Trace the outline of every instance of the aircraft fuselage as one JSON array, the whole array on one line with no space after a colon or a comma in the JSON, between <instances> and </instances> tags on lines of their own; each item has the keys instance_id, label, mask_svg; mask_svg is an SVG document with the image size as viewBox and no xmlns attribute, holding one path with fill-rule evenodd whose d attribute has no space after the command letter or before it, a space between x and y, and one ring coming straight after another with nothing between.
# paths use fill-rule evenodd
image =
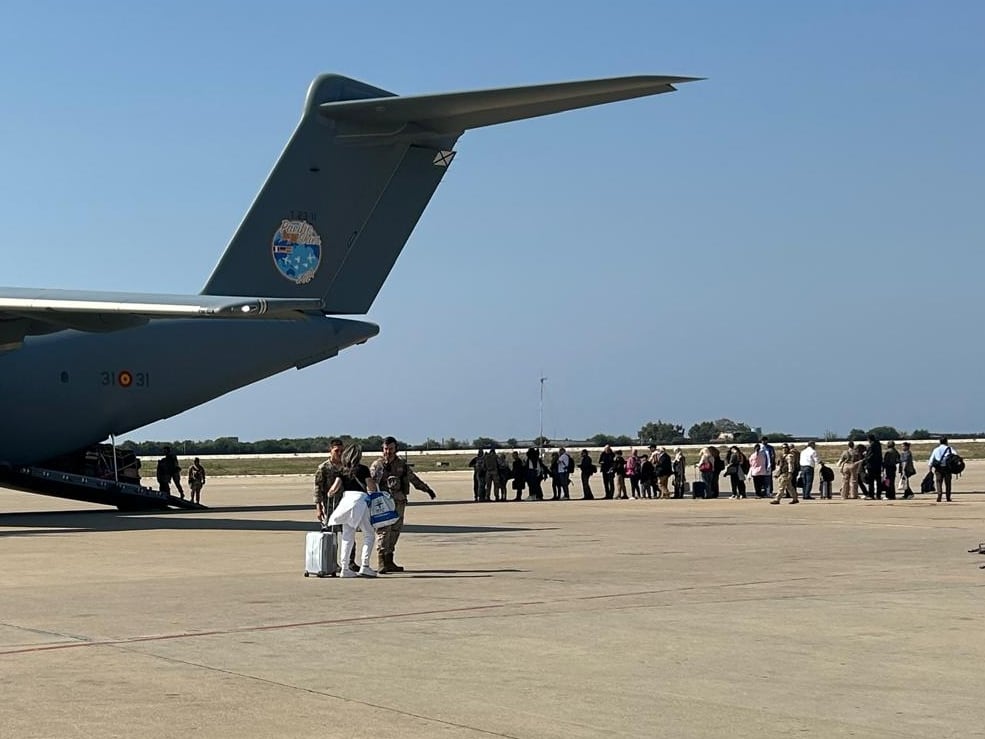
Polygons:
<instances>
[{"instance_id":1,"label":"aircraft fuselage","mask_svg":"<svg viewBox=\"0 0 985 739\"><path fill-rule=\"evenodd\" d=\"M0 397L3 403L3 422L0 426L0 461L15 465L32 464L100 442L113 434L119 435L196 406L231 391L293 367L303 367L333 356L344 348L365 341L378 333L377 325L367 322L310 314L299 320L163 320L111 333L90 333L68 330L42 336L29 337L18 351L0 354Z\"/></svg>"}]
</instances>

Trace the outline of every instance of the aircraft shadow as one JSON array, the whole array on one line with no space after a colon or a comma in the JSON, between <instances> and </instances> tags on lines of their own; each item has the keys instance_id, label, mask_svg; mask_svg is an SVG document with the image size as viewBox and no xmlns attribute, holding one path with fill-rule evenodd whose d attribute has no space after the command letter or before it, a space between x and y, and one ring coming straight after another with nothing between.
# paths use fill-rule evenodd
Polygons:
<instances>
[{"instance_id":1,"label":"aircraft shadow","mask_svg":"<svg viewBox=\"0 0 985 739\"><path fill-rule=\"evenodd\" d=\"M206 531L215 530L240 531L291 531L304 532L318 530L315 522L283 520L214 518L203 516L188 516L141 513L137 514L112 511L81 511L77 512L47 512L23 514L0 514L0 538L22 536L40 536L51 534L152 530ZM448 535L517 532L539 530L534 528L495 526L405 524L403 533ZM246 508L247 512L256 509Z\"/></svg>"}]
</instances>

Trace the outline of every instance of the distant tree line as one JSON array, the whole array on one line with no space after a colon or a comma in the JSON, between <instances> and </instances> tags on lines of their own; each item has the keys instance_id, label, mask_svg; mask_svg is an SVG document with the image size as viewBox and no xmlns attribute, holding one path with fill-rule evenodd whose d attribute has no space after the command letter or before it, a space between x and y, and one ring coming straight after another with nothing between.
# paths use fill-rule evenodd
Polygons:
<instances>
[{"instance_id":1,"label":"distant tree line","mask_svg":"<svg viewBox=\"0 0 985 739\"><path fill-rule=\"evenodd\" d=\"M797 440L793 435L779 432L756 432L746 424L724 419L694 423L686 432L683 425L658 420L643 424L636 437L598 433L583 441L585 445L597 447L605 446L628 447L635 445L670 445L719 441L743 444L755 443L761 435L778 442ZM177 454L188 455L236 454L272 454L317 453L327 451L330 437L320 437L268 439L250 442L240 441L238 437L220 437L216 439L163 441L123 442L119 447L131 450L141 456L162 456L164 446L169 445ZM516 449L522 443L513 437L500 441L490 437L481 436L469 441L451 437L439 440L429 438L419 445L398 440L398 450L404 450ZM933 438L928 429L916 429L908 434L891 426L878 426L867 430L853 428L846 438L828 430L823 436L825 441L850 440L864 440L871 432L880 440L927 440ZM382 447L383 437L378 435L363 437L339 435L345 444L358 443L366 450L375 451ZM557 445L545 436L522 444L538 446L552 446Z\"/></svg>"},{"instance_id":2,"label":"distant tree line","mask_svg":"<svg viewBox=\"0 0 985 739\"><path fill-rule=\"evenodd\" d=\"M268 439L250 442L242 441L237 437L222 437L204 440L151 441L139 442L127 441L120 444L121 448L129 449L141 456L162 456L164 446L170 446L175 453L183 455L245 454L275 454L314 453L327 451L331 437L321 437ZM366 437L355 437L347 435L339 435L345 444L358 443L365 450L377 451L382 448L383 437L377 435ZM404 450L413 448L406 443L398 440L398 449Z\"/></svg>"}]
</instances>

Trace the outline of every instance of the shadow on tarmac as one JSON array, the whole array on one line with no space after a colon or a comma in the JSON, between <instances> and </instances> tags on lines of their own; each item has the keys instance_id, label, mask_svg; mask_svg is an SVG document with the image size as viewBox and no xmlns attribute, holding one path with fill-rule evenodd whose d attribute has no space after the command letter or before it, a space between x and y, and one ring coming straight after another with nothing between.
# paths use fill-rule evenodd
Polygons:
<instances>
[{"instance_id":1,"label":"shadow on tarmac","mask_svg":"<svg viewBox=\"0 0 985 739\"><path fill-rule=\"evenodd\" d=\"M506 568L507 569L467 570L409 570L404 573L395 576L416 579L483 578L490 578L496 575L506 573L525 573L529 571L520 569Z\"/></svg>"},{"instance_id":2,"label":"shadow on tarmac","mask_svg":"<svg viewBox=\"0 0 985 739\"><path fill-rule=\"evenodd\" d=\"M190 516L180 514L185 512L126 513L115 511L89 511L22 513L0 514L0 538L6 537L117 531L162 530L292 531L303 532L318 530L315 521L215 518L209 517L208 513L263 510L254 507L239 509L212 509ZM403 532L413 534L435 534L452 535L532 531L541 529L526 527L459 525L428 525L404 524ZM308 510L311 506L269 506L266 510Z\"/></svg>"}]
</instances>

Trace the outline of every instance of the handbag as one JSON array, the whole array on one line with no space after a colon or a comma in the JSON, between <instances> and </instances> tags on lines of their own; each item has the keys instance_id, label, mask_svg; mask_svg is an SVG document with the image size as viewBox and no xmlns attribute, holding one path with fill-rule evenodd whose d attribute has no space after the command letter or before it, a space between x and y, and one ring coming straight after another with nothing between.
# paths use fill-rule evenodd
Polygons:
<instances>
[{"instance_id":1,"label":"handbag","mask_svg":"<svg viewBox=\"0 0 985 739\"><path fill-rule=\"evenodd\" d=\"M374 529L378 529L386 527L396 522L399 517L393 497L389 493L383 492L371 492L367 494L368 496L368 506L370 514L370 521Z\"/></svg>"}]
</instances>

